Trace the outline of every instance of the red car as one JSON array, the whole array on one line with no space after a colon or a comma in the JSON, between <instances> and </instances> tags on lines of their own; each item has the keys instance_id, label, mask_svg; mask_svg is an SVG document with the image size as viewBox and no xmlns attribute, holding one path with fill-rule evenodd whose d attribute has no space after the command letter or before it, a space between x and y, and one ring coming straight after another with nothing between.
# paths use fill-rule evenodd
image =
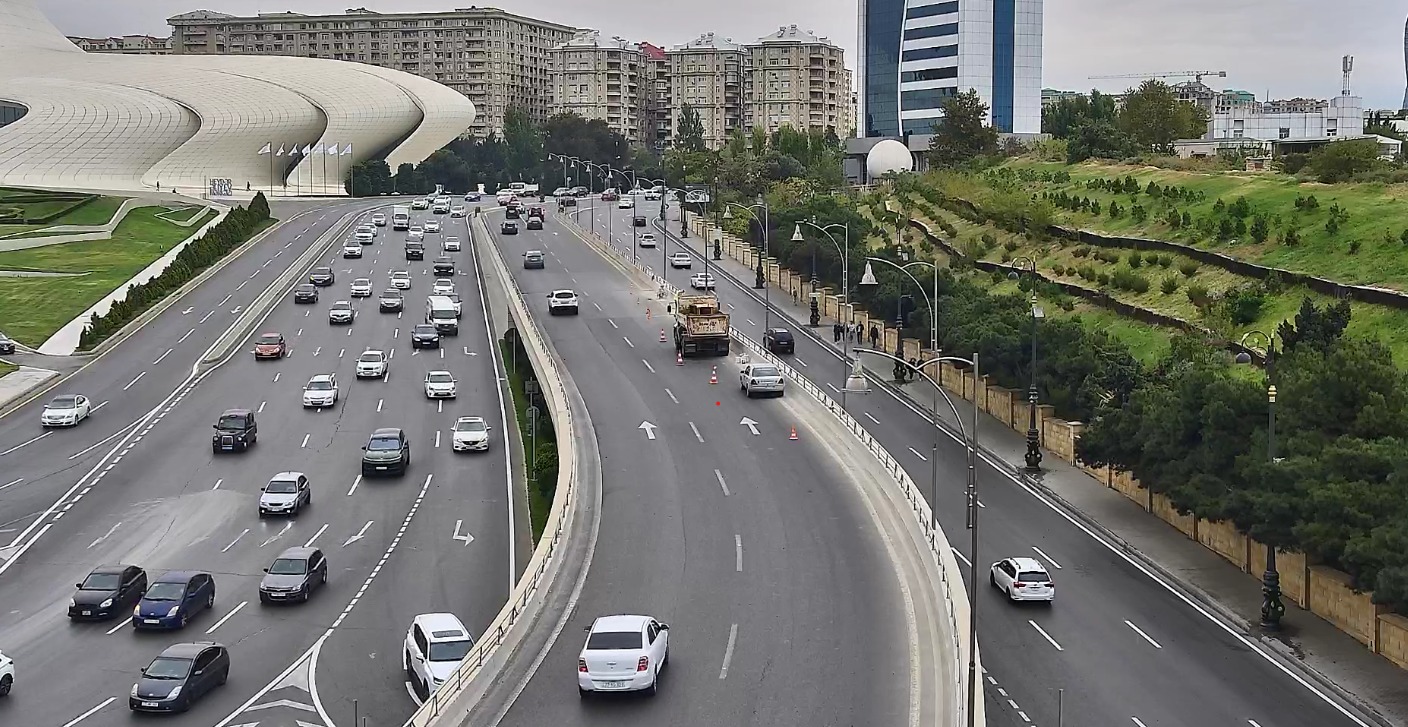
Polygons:
<instances>
[{"instance_id":1,"label":"red car","mask_svg":"<svg viewBox=\"0 0 1408 727\"><path fill-rule=\"evenodd\" d=\"M527 216L530 218L535 217L542 219L545 217L545 212L542 206L535 205L530 208Z\"/></svg>"},{"instance_id":2,"label":"red car","mask_svg":"<svg viewBox=\"0 0 1408 727\"><path fill-rule=\"evenodd\" d=\"M285 356L287 352L285 339L280 333L262 333L256 341L253 353L256 359L279 359Z\"/></svg>"},{"instance_id":3,"label":"red car","mask_svg":"<svg viewBox=\"0 0 1408 727\"><path fill-rule=\"evenodd\" d=\"M614 191L604 191L600 196L601 201L615 201L619 199L619 194Z\"/></svg>"}]
</instances>

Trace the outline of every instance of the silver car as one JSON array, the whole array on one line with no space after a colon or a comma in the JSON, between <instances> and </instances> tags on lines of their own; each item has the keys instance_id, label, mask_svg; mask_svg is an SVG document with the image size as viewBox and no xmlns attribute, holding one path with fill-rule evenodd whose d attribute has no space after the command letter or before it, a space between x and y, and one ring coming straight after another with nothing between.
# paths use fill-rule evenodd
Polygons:
<instances>
[{"instance_id":1,"label":"silver car","mask_svg":"<svg viewBox=\"0 0 1408 727\"><path fill-rule=\"evenodd\" d=\"M349 324L353 323L355 316L355 311L349 301L338 301L333 304L329 311L329 322L332 324Z\"/></svg>"},{"instance_id":2,"label":"silver car","mask_svg":"<svg viewBox=\"0 0 1408 727\"><path fill-rule=\"evenodd\" d=\"M750 399L759 394L771 394L780 397L784 395L785 389L785 379L780 371L775 365L768 363L751 363L743 366L740 372L740 388Z\"/></svg>"},{"instance_id":3,"label":"silver car","mask_svg":"<svg viewBox=\"0 0 1408 727\"><path fill-rule=\"evenodd\" d=\"M283 472L274 476L271 480L261 491L258 506L259 516L276 515L297 516L302 508L311 504L311 489L307 478L302 472Z\"/></svg>"}]
</instances>

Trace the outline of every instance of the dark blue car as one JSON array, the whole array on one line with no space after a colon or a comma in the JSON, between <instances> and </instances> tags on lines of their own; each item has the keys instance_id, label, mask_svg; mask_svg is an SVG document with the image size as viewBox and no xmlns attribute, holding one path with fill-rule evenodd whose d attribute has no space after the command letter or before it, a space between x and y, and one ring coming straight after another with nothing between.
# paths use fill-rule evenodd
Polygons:
<instances>
[{"instance_id":1,"label":"dark blue car","mask_svg":"<svg viewBox=\"0 0 1408 727\"><path fill-rule=\"evenodd\" d=\"M174 571L163 574L150 583L146 592L135 608L132 619L133 627L139 629L182 629L200 611L213 608L215 597L215 585L213 577L209 573L193 571Z\"/></svg>"}]
</instances>

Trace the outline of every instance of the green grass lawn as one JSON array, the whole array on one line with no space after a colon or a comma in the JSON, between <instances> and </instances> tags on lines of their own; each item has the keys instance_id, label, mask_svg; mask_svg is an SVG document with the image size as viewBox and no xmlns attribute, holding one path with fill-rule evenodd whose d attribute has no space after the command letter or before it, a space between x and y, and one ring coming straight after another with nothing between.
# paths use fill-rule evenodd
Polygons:
<instances>
[{"instance_id":1,"label":"green grass lawn","mask_svg":"<svg viewBox=\"0 0 1408 727\"><path fill-rule=\"evenodd\" d=\"M65 215L46 225L0 225L0 239L32 236L24 233L30 233L58 225L101 225L108 222L127 198L103 196ZM57 203L15 204L33 211L29 214L42 214L49 210L42 209L46 205L51 205L58 209L73 203ZM0 205L6 205L5 201L0 200Z\"/></svg>"},{"instance_id":2,"label":"green grass lawn","mask_svg":"<svg viewBox=\"0 0 1408 727\"><path fill-rule=\"evenodd\" d=\"M0 377L18 370L18 366L0 361Z\"/></svg>"},{"instance_id":3,"label":"green grass lawn","mask_svg":"<svg viewBox=\"0 0 1408 727\"><path fill-rule=\"evenodd\" d=\"M0 252L0 270L22 270L87 274L79 277L33 278L0 277L0 320L6 321L6 333L29 346L38 346L57 330L173 248L198 228L175 225L155 217L164 207L143 207L132 210L116 229L111 239L69 243L9 252ZM207 220L216 213L209 211Z\"/></svg>"},{"instance_id":4,"label":"green grass lawn","mask_svg":"<svg viewBox=\"0 0 1408 727\"><path fill-rule=\"evenodd\" d=\"M523 372L532 370L530 365L521 354L517 360L518 368L512 367L515 360L511 346L502 339L498 342L508 373L517 423L524 453L525 468L528 462L531 437L531 423L527 411L529 401L523 389ZM544 493L531 479L526 485L533 542L535 546L543 532L553 504L554 492ZM538 446L554 437L550 419L544 414L540 414L538 430ZM550 477L555 491L557 472L553 471L544 477ZM505 433L504 443L510 441Z\"/></svg>"}]
</instances>

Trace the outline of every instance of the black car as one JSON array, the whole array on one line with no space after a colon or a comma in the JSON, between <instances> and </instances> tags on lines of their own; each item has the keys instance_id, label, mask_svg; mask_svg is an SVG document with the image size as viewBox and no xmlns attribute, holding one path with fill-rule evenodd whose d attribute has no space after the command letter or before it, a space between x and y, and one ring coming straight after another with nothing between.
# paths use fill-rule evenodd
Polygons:
<instances>
[{"instance_id":1,"label":"black car","mask_svg":"<svg viewBox=\"0 0 1408 727\"><path fill-rule=\"evenodd\" d=\"M557 201L560 207L577 207L577 198L568 196L566 197L559 197Z\"/></svg>"},{"instance_id":2,"label":"black car","mask_svg":"<svg viewBox=\"0 0 1408 727\"><path fill-rule=\"evenodd\" d=\"M305 283L297 286L294 291L294 302L297 304L310 304L317 303L319 299L319 295L318 286L310 283Z\"/></svg>"},{"instance_id":3,"label":"black car","mask_svg":"<svg viewBox=\"0 0 1408 727\"><path fill-rule=\"evenodd\" d=\"M411 242L409 241L405 243L405 255L407 260L424 260L425 249L423 243L419 242Z\"/></svg>"},{"instance_id":4,"label":"black car","mask_svg":"<svg viewBox=\"0 0 1408 727\"><path fill-rule=\"evenodd\" d=\"M16 345L14 341L6 336L2 333L0 333L0 354L14 354L16 350Z\"/></svg>"},{"instance_id":5,"label":"black car","mask_svg":"<svg viewBox=\"0 0 1408 727\"><path fill-rule=\"evenodd\" d=\"M538 217L530 217L526 223L526 228L529 230L542 230L544 227L543 220Z\"/></svg>"},{"instance_id":6,"label":"black car","mask_svg":"<svg viewBox=\"0 0 1408 727\"><path fill-rule=\"evenodd\" d=\"M633 225L636 227L645 227L647 223L646 217L642 215L635 215L633 218Z\"/></svg>"},{"instance_id":7,"label":"black car","mask_svg":"<svg viewBox=\"0 0 1408 727\"><path fill-rule=\"evenodd\" d=\"M435 326L431 324L417 324L412 331L412 342L413 348L439 348L440 336Z\"/></svg>"},{"instance_id":8,"label":"black car","mask_svg":"<svg viewBox=\"0 0 1408 727\"><path fill-rule=\"evenodd\" d=\"M584 197L589 194L589 190L584 186L577 186L572 189L572 195L575 197Z\"/></svg>"},{"instance_id":9,"label":"black car","mask_svg":"<svg viewBox=\"0 0 1408 727\"><path fill-rule=\"evenodd\" d=\"M68 611L68 617L72 620L97 620L129 615L131 607L145 594L147 586L147 575L143 569L134 565L104 565L96 568L80 583L76 584L77 590L73 596Z\"/></svg>"},{"instance_id":10,"label":"black car","mask_svg":"<svg viewBox=\"0 0 1408 727\"><path fill-rule=\"evenodd\" d=\"M433 271L436 276L453 276L455 272L455 264L453 259L445 256L442 256L435 259L432 266Z\"/></svg>"},{"instance_id":11,"label":"black car","mask_svg":"<svg viewBox=\"0 0 1408 727\"><path fill-rule=\"evenodd\" d=\"M773 328L765 331L763 338L763 344L768 351L777 354L795 354L795 340L792 333L785 329Z\"/></svg>"},{"instance_id":12,"label":"black car","mask_svg":"<svg viewBox=\"0 0 1408 727\"><path fill-rule=\"evenodd\" d=\"M405 302L400 291L395 289L390 289L383 292L379 298L379 310L382 312L401 311Z\"/></svg>"},{"instance_id":13,"label":"black car","mask_svg":"<svg viewBox=\"0 0 1408 727\"><path fill-rule=\"evenodd\" d=\"M506 219L520 219L520 209L516 206L510 206L506 208Z\"/></svg>"},{"instance_id":14,"label":"black car","mask_svg":"<svg viewBox=\"0 0 1408 727\"><path fill-rule=\"evenodd\" d=\"M214 425L215 433L212 437L212 450L216 453L227 451L243 451L257 442L257 425L255 413L246 409L231 409L225 411Z\"/></svg>"},{"instance_id":15,"label":"black car","mask_svg":"<svg viewBox=\"0 0 1408 727\"><path fill-rule=\"evenodd\" d=\"M335 273L331 267L317 267L310 272L309 281L312 285L320 287L327 287L335 284Z\"/></svg>"},{"instance_id":16,"label":"black car","mask_svg":"<svg viewBox=\"0 0 1408 727\"><path fill-rule=\"evenodd\" d=\"M265 574L259 586L259 595L261 603L296 601L308 601L313 590L325 585L327 581L327 562L321 550L311 547L291 547L282 552L269 567L264 569Z\"/></svg>"},{"instance_id":17,"label":"black car","mask_svg":"<svg viewBox=\"0 0 1408 727\"><path fill-rule=\"evenodd\" d=\"M129 707L132 711L149 712L183 712L189 709L196 701L216 687L224 685L228 678L230 666L229 652L225 646L214 642L178 643L168 647L142 671L140 681L134 686L129 699Z\"/></svg>"},{"instance_id":18,"label":"black car","mask_svg":"<svg viewBox=\"0 0 1408 727\"><path fill-rule=\"evenodd\" d=\"M501 226L501 234L506 235L518 235L518 227L516 223L508 221L504 221Z\"/></svg>"},{"instance_id":19,"label":"black car","mask_svg":"<svg viewBox=\"0 0 1408 727\"><path fill-rule=\"evenodd\" d=\"M374 431L370 437L367 445L362 448L364 452L362 459L361 471L364 476L370 476L374 474L388 474L405 475L411 461L411 452L409 439L403 430L398 428L381 428Z\"/></svg>"}]
</instances>

